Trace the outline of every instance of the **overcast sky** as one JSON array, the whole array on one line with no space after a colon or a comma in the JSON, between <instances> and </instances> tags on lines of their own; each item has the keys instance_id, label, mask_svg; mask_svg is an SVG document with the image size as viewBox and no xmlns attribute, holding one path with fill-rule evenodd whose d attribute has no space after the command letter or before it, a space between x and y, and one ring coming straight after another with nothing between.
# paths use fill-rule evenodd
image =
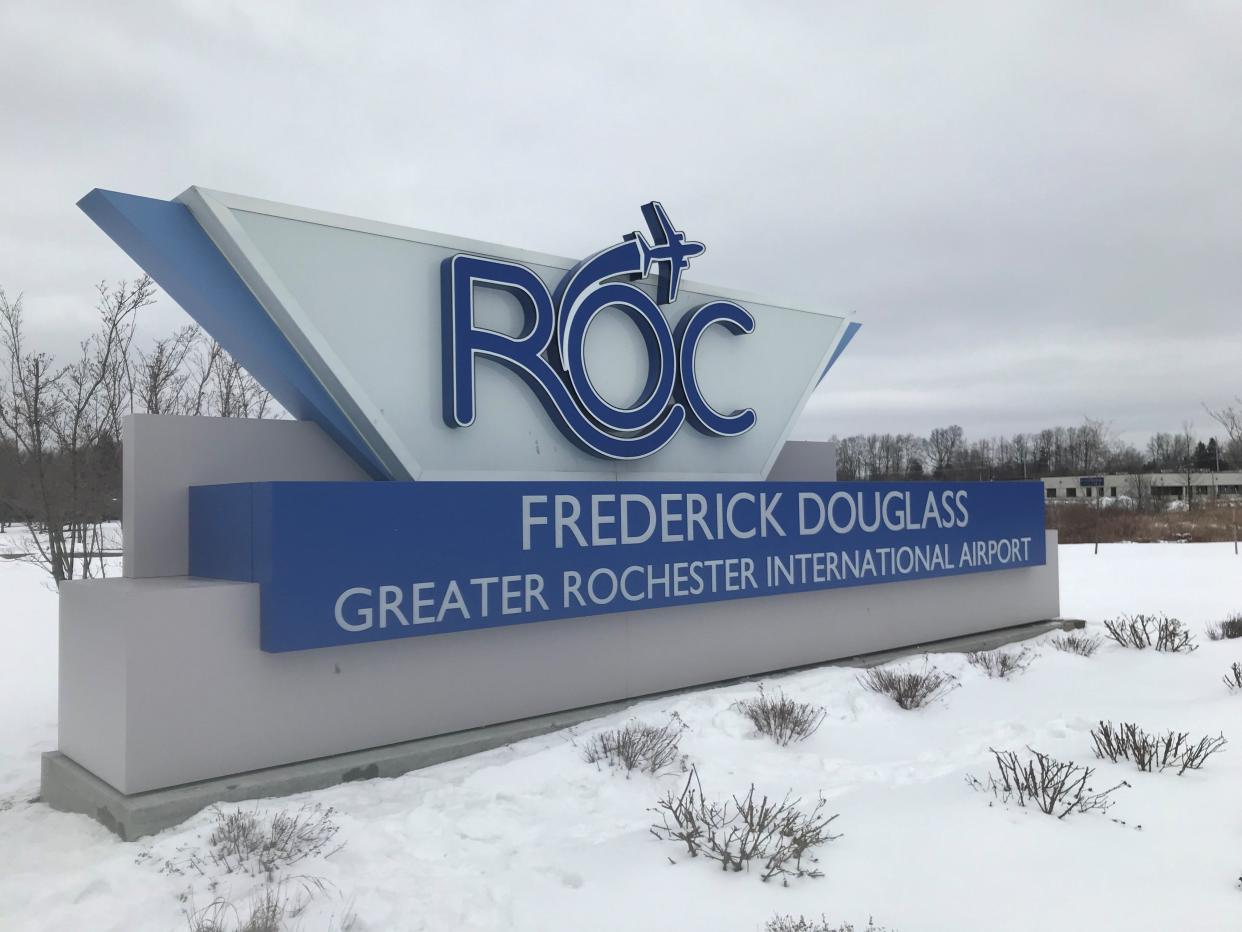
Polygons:
<instances>
[{"instance_id":1,"label":"overcast sky","mask_svg":"<svg viewBox=\"0 0 1242 932\"><path fill-rule=\"evenodd\" d=\"M924 431L954 421L976 436L1101 418L1135 442L1190 418L1205 435L1212 425L1200 405L1228 402L1242 387L1242 5L1223 3L702 3L409 3L50 2L0 3L0 191L0 286L24 296L34 337L57 352L69 352L90 321L93 282L137 275L137 268L73 205L93 186L169 198L193 184L570 256L583 256L640 227L639 203L660 198L689 237L707 242L692 279L853 313L864 329L812 400L796 433L807 438L867 431ZM166 297L145 319L148 334L169 330L185 319Z\"/></svg>"}]
</instances>

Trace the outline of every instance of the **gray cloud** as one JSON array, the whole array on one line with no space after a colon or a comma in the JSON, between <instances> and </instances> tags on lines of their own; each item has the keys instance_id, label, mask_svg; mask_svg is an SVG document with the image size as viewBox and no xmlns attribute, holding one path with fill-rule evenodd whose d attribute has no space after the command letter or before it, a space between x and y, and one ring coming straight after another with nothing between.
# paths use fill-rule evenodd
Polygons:
<instances>
[{"instance_id":1,"label":"gray cloud","mask_svg":"<svg viewBox=\"0 0 1242 932\"><path fill-rule=\"evenodd\" d=\"M204 1L178 4L20 4L5 9L0 81L5 142L0 148L0 284L25 294L36 337L65 352L90 316L90 283L137 270L73 205L92 186L170 197L192 183L575 256L638 226L637 204L659 196L689 233L710 245L693 278L855 312L865 328L813 399L797 431L804 437L869 430L918 431L955 421L974 434L1030 429L1091 415L1136 438L1191 418L1208 429L1200 405L1242 393L1242 116L1242 13L1234 4L1028 3L917 4L410 4L234 4ZM166 298L145 324L154 333L176 324L180 313Z\"/></svg>"}]
</instances>

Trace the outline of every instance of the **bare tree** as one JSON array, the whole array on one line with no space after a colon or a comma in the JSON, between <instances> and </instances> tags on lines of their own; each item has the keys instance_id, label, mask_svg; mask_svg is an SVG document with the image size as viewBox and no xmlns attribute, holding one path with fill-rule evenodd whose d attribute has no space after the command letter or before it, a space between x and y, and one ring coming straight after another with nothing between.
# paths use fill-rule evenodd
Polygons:
<instances>
[{"instance_id":1,"label":"bare tree","mask_svg":"<svg viewBox=\"0 0 1242 932\"><path fill-rule=\"evenodd\" d=\"M223 352L218 352L216 360L216 416L246 418L250 417L261 418L267 415L272 405L271 396L237 361ZM218 349L218 344L213 344L213 349Z\"/></svg>"},{"instance_id":2,"label":"bare tree","mask_svg":"<svg viewBox=\"0 0 1242 932\"><path fill-rule=\"evenodd\" d=\"M848 437L842 438L832 437L833 441L836 445L837 471L838 478L844 481L862 479L862 460L859 437Z\"/></svg>"},{"instance_id":3,"label":"bare tree","mask_svg":"<svg viewBox=\"0 0 1242 932\"><path fill-rule=\"evenodd\" d=\"M1176 464L1175 459L1175 439L1172 434L1165 432L1157 432L1148 440L1147 453L1150 463L1158 470L1167 469Z\"/></svg>"},{"instance_id":4,"label":"bare tree","mask_svg":"<svg viewBox=\"0 0 1242 932\"><path fill-rule=\"evenodd\" d=\"M964 442L964 431L959 425L952 425L948 427L932 429L928 438L928 448L931 454L934 472L937 476L942 475L953 463L954 459Z\"/></svg>"},{"instance_id":5,"label":"bare tree","mask_svg":"<svg viewBox=\"0 0 1242 932\"><path fill-rule=\"evenodd\" d=\"M1186 419L1182 425L1182 431L1178 438L1180 454L1182 458L1181 464L1184 474L1186 485L1186 500L1187 506L1193 505L1194 495L1193 481L1194 467L1194 445L1193 422Z\"/></svg>"},{"instance_id":6,"label":"bare tree","mask_svg":"<svg viewBox=\"0 0 1242 932\"><path fill-rule=\"evenodd\" d=\"M1214 410L1204 406L1208 414L1224 428L1229 438L1230 461L1236 466L1241 464L1234 462L1234 450L1242 451L1242 397L1235 399L1238 407L1229 406Z\"/></svg>"},{"instance_id":7,"label":"bare tree","mask_svg":"<svg viewBox=\"0 0 1242 932\"><path fill-rule=\"evenodd\" d=\"M1149 511L1153 508L1152 485L1151 476L1143 472L1141 469L1129 473L1126 478L1125 490L1127 495L1134 501L1136 509L1140 511Z\"/></svg>"},{"instance_id":8,"label":"bare tree","mask_svg":"<svg viewBox=\"0 0 1242 932\"><path fill-rule=\"evenodd\" d=\"M228 417L279 416L273 398L215 342L209 342L197 327L186 326L144 351L134 346L137 313L155 300L155 287L146 275L137 281L98 286L98 326L80 345L79 356L62 366L48 354L27 348L21 296L11 302L0 288L0 527L8 520L22 521L29 531L28 558L48 569L56 581L105 574L104 554L116 544L104 537L119 513L121 418L134 410L160 414L209 414Z\"/></svg>"},{"instance_id":9,"label":"bare tree","mask_svg":"<svg viewBox=\"0 0 1242 932\"><path fill-rule=\"evenodd\" d=\"M224 417L259 418L275 416L277 406L269 393L235 360L225 352L218 342L196 339L187 363L185 394L181 406L186 414Z\"/></svg>"},{"instance_id":10,"label":"bare tree","mask_svg":"<svg viewBox=\"0 0 1242 932\"><path fill-rule=\"evenodd\" d=\"M175 332L172 336L157 340L149 354L140 350L136 353L135 405L150 414L184 414L187 391L190 384L190 375L186 368L186 361L201 339L201 331L195 325L188 325Z\"/></svg>"},{"instance_id":11,"label":"bare tree","mask_svg":"<svg viewBox=\"0 0 1242 932\"><path fill-rule=\"evenodd\" d=\"M1084 472L1097 472L1103 469L1117 442L1110 425L1106 422L1084 417L1083 424L1074 432L1078 454L1078 467Z\"/></svg>"},{"instance_id":12,"label":"bare tree","mask_svg":"<svg viewBox=\"0 0 1242 932\"><path fill-rule=\"evenodd\" d=\"M182 328L169 337L157 341L149 353L137 352L134 407L147 413L252 418L277 416L277 406L269 393L234 359L216 341L208 339L197 326L190 325Z\"/></svg>"},{"instance_id":13,"label":"bare tree","mask_svg":"<svg viewBox=\"0 0 1242 932\"><path fill-rule=\"evenodd\" d=\"M38 561L47 566L57 582L79 575L90 576L104 568L97 555L104 549L103 530L119 461L120 417L132 404L130 359L136 313L153 300L154 286L146 275L135 282L98 286L98 329L80 344L79 358L59 367L49 354L26 349L21 296L11 303L0 290L0 423L10 436L29 479L14 503L25 521Z\"/></svg>"}]
</instances>

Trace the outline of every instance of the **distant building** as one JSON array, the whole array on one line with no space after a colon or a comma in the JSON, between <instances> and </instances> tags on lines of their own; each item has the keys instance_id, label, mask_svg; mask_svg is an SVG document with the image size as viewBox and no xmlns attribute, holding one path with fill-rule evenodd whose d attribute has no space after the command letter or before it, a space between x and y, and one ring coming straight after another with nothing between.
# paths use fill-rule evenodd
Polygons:
<instances>
[{"instance_id":1,"label":"distant building","mask_svg":"<svg viewBox=\"0 0 1242 932\"><path fill-rule=\"evenodd\" d=\"M1191 472L1188 477L1186 473L1161 472L1137 474L1104 474L1049 477L1043 479L1047 500L1078 501L1125 496L1136 498L1135 482L1142 483L1153 499L1174 500L1210 500L1220 498L1242 498L1242 472Z\"/></svg>"}]
</instances>

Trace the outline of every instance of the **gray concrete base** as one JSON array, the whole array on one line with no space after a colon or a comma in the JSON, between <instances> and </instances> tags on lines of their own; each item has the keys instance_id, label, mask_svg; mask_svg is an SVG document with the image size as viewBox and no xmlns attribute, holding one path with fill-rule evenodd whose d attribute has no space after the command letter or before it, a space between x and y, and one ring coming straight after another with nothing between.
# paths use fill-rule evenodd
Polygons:
<instances>
[{"instance_id":1,"label":"gray concrete base","mask_svg":"<svg viewBox=\"0 0 1242 932\"><path fill-rule=\"evenodd\" d=\"M690 690L673 691L611 702L374 748L135 794L123 794L59 751L43 754L41 799L55 809L89 815L127 841L176 825L212 803L281 796L324 788L345 782L395 776L568 727L625 709L638 702ZM784 673L824 665L871 666L920 652L962 652L987 650L1057 630L1083 627L1082 621L1048 620L941 640L762 674ZM692 688L696 690L758 678L754 675Z\"/></svg>"}]
</instances>

